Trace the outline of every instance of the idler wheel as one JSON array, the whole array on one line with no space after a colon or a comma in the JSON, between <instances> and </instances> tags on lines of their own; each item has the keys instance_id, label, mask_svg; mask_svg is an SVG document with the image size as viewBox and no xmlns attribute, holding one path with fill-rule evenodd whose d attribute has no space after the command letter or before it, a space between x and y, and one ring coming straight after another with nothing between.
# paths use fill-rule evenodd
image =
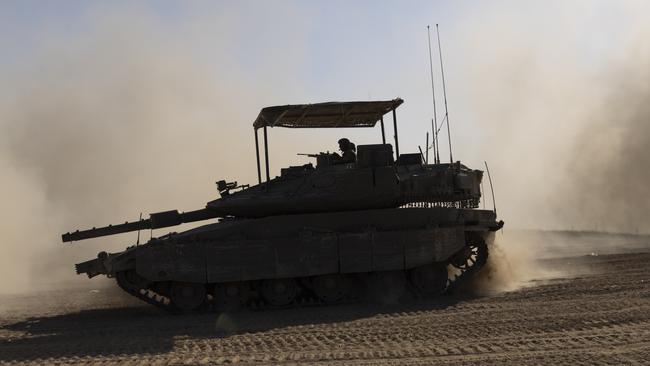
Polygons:
<instances>
[{"instance_id":1,"label":"idler wheel","mask_svg":"<svg viewBox=\"0 0 650 366\"><path fill-rule=\"evenodd\" d=\"M184 282L174 282L171 287L171 301L180 309L184 311L190 311L196 309L204 303L206 296L206 290L204 284Z\"/></svg>"},{"instance_id":2,"label":"idler wheel","mask_svg":"<svg viewBox=\"0 0 650 366\"><path fill-rule=\"evenodd\" d=\"M272 279L268 280L264 280L261 285L261 292L264 299L272 306L283 306L288 305L294 301L298 293L298 285L294 279Z\"/></svg>"},{"instance_id":3,"label":"idler wheel","mask_svg":"<svg viewBox=\"0 0 650 366\"><path fill-rule=\"evenodd\" d=\"M344 299L348 292L349 287L345 277L339 274L333 274L331 275L324 275L315 277L312 281L312 288L318 298L325 303L336 303Z\"/></svg>"},{"instance_id":4,"label":"idler wheel","mask_svg":"<svg viewBox=\"0 0 650 366\"><path fill-rule=\"evenodd\" d=\"M448 274L446 266L438 264L429 264L414 268L409 271L409 279L419 295L427 297L428 296L432 296L440 294L446 290L448 279Z\"/></svg>"},{"instance_id":5,"label":"idler wheel","mask_svg":"<svg viewBox=\"0 0 650 366\"><path fill-rule=\"evenodd\" d=\"M476 243L469 244L463 249L453 256L450 262L453 266L461 270L468 270L476 265L479 267L485 264L488 255L488 251L486 243L482 240Z\"/></svg>"},{"instance_id":6,"label":"idler wheel","mask_svg":"<svg viewBox=\"0 0 650 366\"><path fill-rule=\"evenodd\" d=\"M123 288L128 291L138 291L141 289L146 287L149 283L149 282L137 274L135 270L128 270L124 271L116 272L116 279L119 285Z\"/></svg>"},{"instance_id":7,"label":"idler wheel","mask_svg":"<svg viewBox=\"0 0 650 366\"><path fill-rule=\"evenodd\" d=\"M460 268L466 265L466 264L471 257L473 253L472 252L472 248L469 246L465 246L464 248L459 251L451 258L450 263L455 267Z\"/></svg>"}]
</instances>

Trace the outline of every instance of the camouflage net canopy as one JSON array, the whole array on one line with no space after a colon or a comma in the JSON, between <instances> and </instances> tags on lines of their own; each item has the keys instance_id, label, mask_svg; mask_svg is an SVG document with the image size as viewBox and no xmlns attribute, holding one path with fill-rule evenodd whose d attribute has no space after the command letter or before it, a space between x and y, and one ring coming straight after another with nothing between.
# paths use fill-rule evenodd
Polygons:
<instances>
[{"instance_id":1,"label":"camouflage net canopy","mask_svg":"<svg viewBox=\"0 0 650 366\"><path fill-rule=\"evenodd\" d=\"M383 115L392 111L404 102L401 98L397 98L392 100L384 101L329 102L312 104L306 104L275 106L263 108L254 123L254 129L265 127L314 128L372 127L381 119Z\"/></svg>"}]
</instances>

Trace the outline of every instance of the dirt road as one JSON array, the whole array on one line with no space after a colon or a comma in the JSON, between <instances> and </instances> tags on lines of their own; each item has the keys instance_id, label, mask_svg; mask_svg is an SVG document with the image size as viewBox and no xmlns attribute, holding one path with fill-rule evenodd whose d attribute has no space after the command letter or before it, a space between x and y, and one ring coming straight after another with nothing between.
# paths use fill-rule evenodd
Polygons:
<instances>
[{"instance_id":1,"label":"dirt road","mask_svg":"<svg viewBox=\"0 0 650 366\"><path fill-rule=\"evenodd\" d=\"M0 364L46 363L147 364L208 364L237 363L357 365L491 364L498 365L556 364L593 365L650 364L650 249L648 253L634 253L578 256L546 259L543 264L550 268L570 270L575 276L534 282L519 290L486 296L446 297L441 300L388 306L346 305L323 308L310 308L215 315L171 316L130 299L116 290L74 290L43 292L37 295L0 296Z\"/></svg>"}]
</instances>

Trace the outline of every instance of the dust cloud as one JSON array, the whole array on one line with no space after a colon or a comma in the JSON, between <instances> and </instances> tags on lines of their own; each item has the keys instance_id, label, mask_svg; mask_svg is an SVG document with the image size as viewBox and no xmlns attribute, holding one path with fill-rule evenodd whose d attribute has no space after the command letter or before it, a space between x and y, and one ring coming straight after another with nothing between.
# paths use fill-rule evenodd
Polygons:
<instances>
[{"instance_id":1,"label":"dust cloud","mask_svg":"<svg viewBox=\"0 0 650 366\"><path fill-rule=\"evenodd\" d=\"M481 7L475 23L483 32L477 32L473 26L457 41L475 44L462 67L467 73L464 79L469 105L479 122L474 127L482 134L475 151L481 158L471 165L479 166L483 159L491 162L500 217L506 221L505 232L496 236L487 270L479 289L488 292L518 288L537 278L560 277L573 275L549 270L538 259L553 253L566 256L628 250L628 241L614 236L604 236L609 243L603 245L592 237L518 231L513 229L529 228L546 230L591 231L606 233L649 234L650 190L650 72L650 27L642 14L647 14L648 4L637 2L623 2L617 4L607 17L594 17L594 10L578 3L525 9L528 5L514 5L512 12L503 12L490 5ZM520 33L512 32L513 28L525 30Z\"/></svg>"},{"instance_id":2,"label":"dust cloud","mask_svg":"<svg viewBox=\"0 0 650 366\"><path fill-rule=\"evenodd\" d=\"M575 149L575 156L568 164L568 176L578 182L570 192L564 193L564 203L569 210L558 211L563 220L571 220L577 224L582 220L589 219L594 224L594 228L607 231L619 231L635 233L649 233L650 211L650 104L650 50L645 54L637 56L638 68L632 68L622 65L622 71L614 73L611 81L612 93L594 111L591 127L577 138ZM563 186L569 186L570 182L565 182Z\"/></svg>"},{"instance_id":3,"label":"dust cloud","mask_svg":"<svg viewBox=\"0 0 650 366\"><path fill-rule=\"evenodd\" d=\"M29 67L25 74L14 76L12 102L2 110L3 129L2 150L4 173L2 199L9 202L1 217L4 256L0 263L1 291L19 291L30 286L42 287L47 282L71 272L74 259L94 256L97 248L85 242L66 247L60 243L60 234L65 230L135 219L140 211L136 203L155 211L161 204L155 198L166 197L164 202L172 205L173 199L166 192L176 191L172 186L191 186L190 181L210 182L213 178L197 177L197 170L209 170L204 161L192 163L193 168L174 166L192 151L202 149L205 154L216 153L203 138L185 134L189 126L195 127L207 104L220 96L197 73L197 66L184 59L172 59L151 47L135 47L139 42L126 34L108 34L101 29L86 38L56 41L41 57L43 61ZM185 192L187 202L201 203L196 195L210 187L196 187ZM115 57L121 53L128 53L128 57Z\"/></svg>"},{"instance_id":4,"label":"dust cloud","mask_svg":"<svg viewBox=\"0 0 650 366\"><path fill-rule=\"evenodd\" d=\"M219 35L239 29L228 20L215 24L199 18L191 26L169 30L157 19L141 9L130 7L91 15L89 30L73 34L48 34L28 62L9 70L3 70L0 111L0 169L3 173L0 197L4 208L0 214L0 230L3 234L0 261L0 292L19 292L56 286L66 282L77 284L85 281L74 274L74 263L93 258L100 250L117 251L136 241L135 233L62 245L60 236L63 232L137 219L140 214L172 209L186 211L203 207L207 201L218 196L214 182L220 179L235 179L252 182L254 174L254 158L252 146L252 122L261 105L267 104L273 95L265 85L273 83L273 75L265 80L251 80L244 69L227 61L235 39L220 39ZM280 71L293 68L292 63L284 60L280 64L272 56L267 59L268 66ZM300 43L287 35L288 47L299 47ZM286 88L286 95L291 99L291 88ZM204 34L214 34L208 41ZM141 235L148 240L149 231Z\"/></svg>"},{"instance_id":5,"label":"dust cloud","mask_svg":"<svg viewBox=\"0 0 650 366\"><path fill-rule=\"evenodd\" d=\"M468 21L475 26L457 30L461 34L454 42L472 45L462 49L467 59L455 66L465 73L459 84L463 87L466 105L476 120L471 127L481 133L477 141L464 141L463 149L476 149L471 155L471 166L481 166L484 159L491 164L499 210L508 227L571 230L593 230L607 232L649 232L650 192L650 112L647 101L650 97L650 28L644 16L650 9L646 2L621 2L612 7L594 8L576 2L561 5L535 6L513 3L509 13L494 5L482 5ZM609 15L597 14L597 9Z\"/></svg>"},{"instance_id":6,"label":"dust cloud","mask_svg":"<svg viewBox=\"0 0 650 366\"><path fill-rule=\"evenodd\" d=\"M489 250L488 260L478 276L474 277L467 288L474 294L481 295L490 295L506 291L512 291L525 287L535 286L547 280L563 278L586 273L584 269L577 269L573 271L548 265L545 260L554 256L566 256L585 255L584 250L592 250L589 246L572 239L560 233L551 232L519 230L506 230L505 232L493 233L488 236L486 240Z\"/></svg>"}]
</instances>

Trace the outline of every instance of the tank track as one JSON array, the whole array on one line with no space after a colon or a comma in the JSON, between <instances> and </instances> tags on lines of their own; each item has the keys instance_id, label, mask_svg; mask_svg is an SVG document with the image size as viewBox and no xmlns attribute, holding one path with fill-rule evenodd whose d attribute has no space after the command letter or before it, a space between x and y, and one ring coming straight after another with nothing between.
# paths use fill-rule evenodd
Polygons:
<instances>
[{"instance_id":1,"label":"tank track","mask_svg":"<svg viewBox=\"0 0 650 366\"><path fill-rule=\"evenodd\" d=\"M127 279L127 272L118 272L116 276L116 281L118 285L122 290L146 303L150 304L170 313L181 313L180 309L175 306L170 300L170 299L149 289L137 286Z\"/></svg>"},{"instance_id":2,"label":"tank track","mask_svg":"<svg viewBox=\"0 0 650 366\"><path fill-rule=\"evenodd\" d=\"M488 254L489 254L487 244L482 240L480 242L469 246L471 252L470 255L465 258L465 262L461 264L449 262L448 267L452 267L457 270L453 278L449 278L447 287L444 293L451 294L473 277L487 262Z\"/></svg>"},{"instance_id":3,"label":"tank track","mask_svg":"<svg viewBox=\"0 0 650 366\"><path fill-rule=\"evenodd\" d=\"M475 244L469 245L470 251L463 261L457 262L450 260L447 264L449 275L446 287L440 294L452 294L464 284L486 264L488 255L488 249L486 243L482 241ZM119 272L115 277L119 287L131 295L168 313L177 314L186 312L175 305L168 296L147 287L147 283L138 281L137 275L131 272L136 278L129 278L129 272ZM361 296L348 295L344 298L335 302L325 302L319 299L317 295L305 286L301 286L300 292L294 301L287 305L279 306L270 305L263 299L256 299L249 301L242 305L241 309L254 310L284 309L289 308L356 303L362 300ZM207 294L202 304L197 309L190 311L199 313L220 312L224 310L215 303L213 294ZM405 280L406 291L416 298L429 297L419 295L411 283ZM359 279L352 275L348 275L351 282L359 283ZM405 278L409 278L404 271Z\"/></svg>"}]
</instances>

